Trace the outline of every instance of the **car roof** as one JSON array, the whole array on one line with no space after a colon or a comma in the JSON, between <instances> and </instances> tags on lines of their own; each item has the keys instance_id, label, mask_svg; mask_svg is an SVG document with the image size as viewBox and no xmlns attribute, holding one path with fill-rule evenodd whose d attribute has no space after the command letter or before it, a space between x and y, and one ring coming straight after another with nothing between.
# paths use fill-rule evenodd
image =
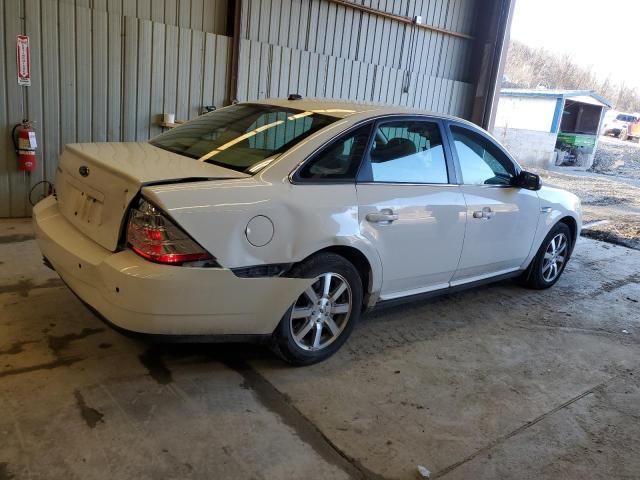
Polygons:
<instances>
[{"instance_id":1,"label":"car roof","mask_svg":"<svg viewBox=\"0 0 640 480\"><path fill-rule=\"evenodd\" d=\"M345 118L355 114L362 114L373 117L387 115L396 115L400 114L413 115L428 115L434 117L470 123L465 120L455 117L407 107L376 104L360 103L350 102L332 99L317 99L313 98L296 100L290 100L284 99L273 98L249 102L249 103L270 105L320 113L337 118Z\"/></svg>"}]
</instances>

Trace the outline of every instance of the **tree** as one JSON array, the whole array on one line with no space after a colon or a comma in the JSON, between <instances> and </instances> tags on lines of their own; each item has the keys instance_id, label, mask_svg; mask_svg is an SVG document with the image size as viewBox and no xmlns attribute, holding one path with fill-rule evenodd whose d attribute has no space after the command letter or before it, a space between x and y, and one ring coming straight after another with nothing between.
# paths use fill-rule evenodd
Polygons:
<instances>
[{"instance_id":1,"label":"tree","mask_svg":"<svg viewBox=\"0 0 640 480\"><path fill-rule=\"evenodd\" d=\"M608 76L605 80L599 80L592 67L583 66L574 62L570 55L556 55L542 48L534 48L517 41L512 41L509 48L505 70L505 79L504 86L520 88L536 88L582 90L593 90L613 103L616 110L632 112L640 112L640 97L636 90L623 83L619 85L612 82Z\"/></svg>"}]
</instances>

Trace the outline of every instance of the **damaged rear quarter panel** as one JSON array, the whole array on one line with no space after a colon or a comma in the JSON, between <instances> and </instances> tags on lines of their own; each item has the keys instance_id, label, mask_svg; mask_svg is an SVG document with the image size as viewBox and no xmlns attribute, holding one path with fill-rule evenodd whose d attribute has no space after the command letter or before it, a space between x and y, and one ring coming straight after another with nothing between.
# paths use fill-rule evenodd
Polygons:
<instances>
[{"instance_id":1,"label":"damaged rear quarter panel","mask_svg":"<svg viewBox=\"0 0 640 480\"><path fill-rule=\"evenodd\" d=\"M166 211L197 241L214 256L223 267L232 268L256 265L297 262L324 248L337 245L355 247L367 257L372 268L374 289L381 276L380 260L374 247L360 234L355 184L313 185L292 185L287 178L273 182L258 175L249 179L201 182L178 185L166 185L143 188L143 195ZM275 226L272 240L266 246L256 247L248 242L245 233L248 222L257 215L267 216Z\"/></svg>"}]
</instances>

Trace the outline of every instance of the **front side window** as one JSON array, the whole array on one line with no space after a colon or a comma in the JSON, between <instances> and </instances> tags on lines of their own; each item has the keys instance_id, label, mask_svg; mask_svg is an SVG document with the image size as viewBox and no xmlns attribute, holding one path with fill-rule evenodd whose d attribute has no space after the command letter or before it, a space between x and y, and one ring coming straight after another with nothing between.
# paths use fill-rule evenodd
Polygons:
<instances>
[{"instance_id":1,"label":"front side window","mask_svg":"<svg viewBox=\"0 0 640 480\"><path fill-rule=\"evenodd\" d=\"M355 180L355 178L369 139L371 129L371 125L365 125L349 133L335 141L310 160L300 171L299 178L310 180Z\"/></svg>"},{"instance_id":2,"label":"front side window","mask_svg":"<svg viewBox=\"0 0 640 480\"><path fill-rule=\"evenodd\" d=\"M448 177L445 158L439 125L433 122L417 120L401 120L381 124L376 130L373 144L369 155L370 165L370 175L373 182L408 183L427 183L444 184L448 183Z\"/></svg>"},{"instance_id":3,"label":"front side window","mask_svg":"<svg viewBox=\"0 0 640 480\"><path fill-rule=\"evenodd\" d=\"M451 126L455 146L461 170L463 183L474 185L510 185L512 180L516 173L514 164L501 150L488 139L482 135L463 127Z\"/></svg>"},{"instance_id":4,"label":"front side window","mask_svg":"<svg viewBox=\"0 0 640 480\"><path fill-rule=\"evenodd\" d=\"M150 143L155 146L200 161L207 162L235 170L253 174L270 163L279 155L310 135L334 122L336 118L312 112L261 104L239 104L211 112L152 139Z\"/></svg>"}]
</instances>

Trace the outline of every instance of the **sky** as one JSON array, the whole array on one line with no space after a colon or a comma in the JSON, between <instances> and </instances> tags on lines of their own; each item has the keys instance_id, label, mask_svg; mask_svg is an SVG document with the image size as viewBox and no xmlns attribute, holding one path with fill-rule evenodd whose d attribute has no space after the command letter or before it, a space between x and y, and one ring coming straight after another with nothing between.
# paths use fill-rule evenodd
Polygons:
<instances>
[{"instance_id":1,"label":"sky","mask_svg":"<svg viewBox=\"0 0 640 480\"><path fill-rule=\"evenodd\" d=\"M640 90L640 59L638 53L640 49L640 0L624 0L620 2L609 0L517 0L510 37L533 47L541 47L558 54L568 53L581 65L594 67L596 74L603 79L609 76L616 83L624 83Z\"/></svg>"}]
</instances>

